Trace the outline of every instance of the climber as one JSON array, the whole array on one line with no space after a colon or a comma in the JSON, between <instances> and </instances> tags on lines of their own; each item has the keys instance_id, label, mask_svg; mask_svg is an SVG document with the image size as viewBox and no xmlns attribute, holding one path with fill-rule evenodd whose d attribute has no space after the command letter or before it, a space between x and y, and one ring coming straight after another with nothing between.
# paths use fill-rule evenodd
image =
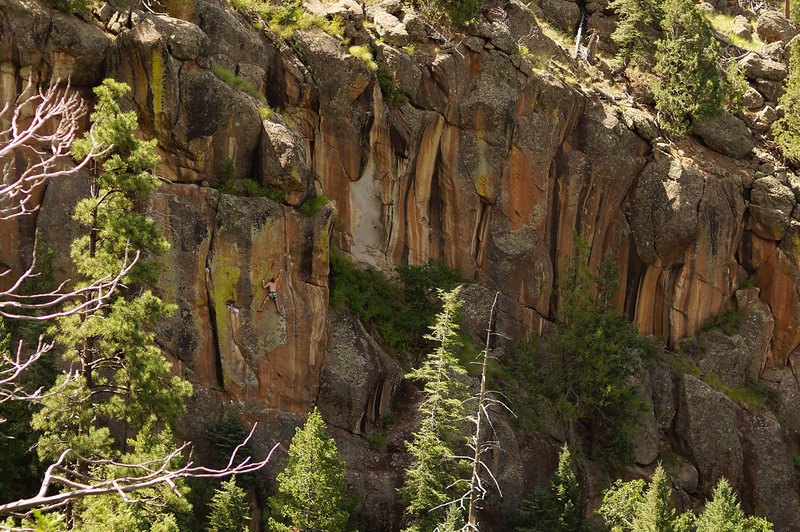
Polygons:
<instances>
[{"instance_id":1,"label":"climber","mask_svg":"<svg viewBox=\"0 0 800 532\"><path fill-rule=\"evenodd\" d=\"M280 278L282 274L282 269L276 277L271 278L269 282L266 282L266 279L262 280L262 287L267 291L264 298L261 303L260 307L258 308L257 312L262 312L264 306L267 299L272 299L275 303L276 309L280 314L280 309L277 300L277 283Z\"/></svg>"}]
</instances>

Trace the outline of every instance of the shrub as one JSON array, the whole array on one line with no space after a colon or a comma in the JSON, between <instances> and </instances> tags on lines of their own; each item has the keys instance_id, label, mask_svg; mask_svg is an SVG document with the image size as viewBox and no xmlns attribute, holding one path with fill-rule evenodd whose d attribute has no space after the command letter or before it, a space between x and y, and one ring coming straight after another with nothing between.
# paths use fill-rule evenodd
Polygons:
<instances>
[{"instance_id":1,"label":"shrub","mask_svg":"<svg viewBox=\"0 0 800 532\"><path fill-rule=\"evenodd\" d=\"M244 78L235 74L234 72L222 66L212 62L210 68L213 73L229 85L238 90L246 93L263 103L265 99L264 95L260 93Z\"/></svg>"},{"instance_id":2,"label":"shrub","mask_svg":"<svg viewBox=\"0 0 800 532\"><path fill-rule=\"evenodd\" d=\"M323 195L319 195L313 197L306 200L298 207L298 211L302 214L307 216L311 216L315 214L325 205L329 203L327 196Z\"/></svg>"},{"instance_id":3,"label":"shrub","mask_svg":"<svg viewBox=\"0 0 800 532\"><path fill-rule=\"evenodd\" d=\"M663 129L671 134L682 136L689 132L690 120L704 120L720 112L723 98L723 91L717 64L719 53L719 47L708 22L702 13L691 0L664 0L664 17L661 24L665 37L656 43L656 64L653 70L658 79L654 89L657 109L662 117L661 124Z\"/></svg>"},{"instance_id":4,"label":"shrub","mask_svg":"<svg viewBox=\"0 0 800 532\"><path fill-rule=\"evenodd\" d=\"M737 333L742 323L742 319L741 312L737 309L730 309L708 317L703 323L702 330L706 330L717 329L729 336Z\"/></svg>"},{"instance_id":5,"label":"shrub","mask_svg":"<svg viewBox=\"0 0 800 532\"><path fill-rule=\"evenodd\" d=\"M791 54L789 73L785 88L785 92L778 102L785 107L784 115L772 125L772 132L776 141L785 157L800 161L800 45L794 45Z\"/></svg>"},{"instance_id":6,"label":"shrub","mask_svg":"<svg viewBox=\"0 0 800 532\"><path fill-rule=\"evenodd\" d=\"M348 50L350 54L357 57L363 61L366 65L369 70L373 71L377 70L378 67L373 58L373 54L366 45L355 45L354 46L350 46Z\"/></svg>"},{"instance_id":7,"label":"shrub","mask_svg":"<svg viewBox=\"0 0 800 532\"><path fill-rule=\"evenodd\" d=\"M392 107L401 107L407 104L408 101L402 90L398 84L394 75L387 68L382 66L377 70L376 74L378 83L385 101Z\"/></svg>"},{"instance_id":8,"label":"shrub","mask_svg":"<svg viewBox=\"0 0 800 532\"><path fill-rule=\"evenodd\" d=\"M660 0L613 0L608 7L614 10L618 15L620 20L612 38L619 47L619 54L626 64L631 61L639 64L644 56L655 52L655 44L651 35L656 32L660 25L664 15Z\"/></svg>"},{"instance_id":9,"label":"shrub","mask_svg":"<svg viewBox=\"0 0 800 532\"><path fill-rule=\"evenodd\" d=\"M439 261L430 260L426 265L398 267L388 279L382 272L372 269L360 269L346 258L341 251L334 249L331 256L331 305L346 307L366 325L370 327L382 343L398 353L407 353L414 358L428 348L428 342L423 339L434 316L440 311L441 305L434 293L436 287L447 289L453 288L461 278L456 272Z\"/></svg>"},{"instance_id":10,"label":"shrub","mask_svg":"<svg viewBox=\"0 0 800 532\"><path fill-rule=\"evenodd\" d=\"M569 433L582 439L569 442L573 445L587 444L585 450L596 458L629 461L632 451L630 437L643 405L630 380L640 363L639 357L655 355L655 348L649 340L639 334L637 327L610 302L618 287L618 272L610 259L604 260L596 274L588 269L588 244L577 238L577 252L565 262L558 280L559 307L555 327L536 348L518 353L517 366L529 397L540 394L553 401L560 418L569 428Z\"/></svg>"}]
</instances>

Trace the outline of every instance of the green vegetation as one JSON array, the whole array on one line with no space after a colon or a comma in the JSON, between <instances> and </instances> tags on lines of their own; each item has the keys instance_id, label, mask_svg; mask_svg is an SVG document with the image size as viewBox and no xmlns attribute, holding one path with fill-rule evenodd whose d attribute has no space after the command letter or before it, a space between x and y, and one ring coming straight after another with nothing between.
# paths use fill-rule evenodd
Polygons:
<instances>
[{"instance_id":1,"label":"green vegetation","mask_svg":"<svg viewBox=\"0 0 800 532\"><path fill-rule=\"evenodd\" d=\"M431 21L451 27L459 28L469 24L472 20L481 4L481 0L419 0L414 2L415 7L425 16Z\"/></svg>"},{"instance_id":2,"label":"green vegetation","mask_svg":"<svg viewBox=\"0 0 800 532\"><path fill-rule=\"evenodd\" d=\"M522 384L522 397L534 401L541 395L553 402L560 419L567 426L572 446L586 445L583 451L596 458L629 461L632 450L630 435L637 422L642 404L630 379L640 365L640 358L655 356L655 348L611 302L618 289L618 272L610 258L603 261L596 275L587 267L589 247L585 241L576 238L576 253L566 261L559 277L558 293L560 301L555 328L545 339L517 352L516 371Z\"/></svg>"},{"instance_id":3,"label":"green vegetation","mask_svg":"<svg viewBox=\"0 0 800 532\"><path fill-rule=\"evenodd\" d=\"M573 462L568 448L564 445L559 454L559 461L558 466L551 479L547 489L535 489L532 497L525 502L526 508L525 513L533 527L517 528L518 532L579 532L586 529L580 511L580 501L579 486L575 476Z\"/></svg>"},{"instance_id":4,"label":"green vegetation","mask_svg":"<svg viewBox=\"0 0 800 532\"><path fill-rule=\"evenodd\" d=\"M463 402L467 396L466 388L463 382L466 372L453 355L458 329L456 314L461 303L458 299L460 286L448 292L439 291L443 307L426 338L436 343L436 347L419 368L411 370L405 377L422 384L424 398L418 407L422 418L421 426L407 446L412 458L411 466L407 469L403 486L398 490L405 507L404 519L406 532L422 532L433 530L439 523L450 521L451 525L459 520L457 515L447 515L446 503L456 498L452 490L467 473L467 463L456 458L455 446L457 440L463 439L463 432L457 424L465 415Z\"/></svg>"},{"instance_id":5,"label":"green vegetation","mask_svg":"<svg viewBox=\"0 0 800 532\"><path fill-rule=\"evenodd\" d=\"M211 71L218 77L237 90L244 92L263 103L266 101L264 95L259 92L251 85L249 81L242 77L237 75L230 70L220 65L218 65L212 62L210 66Z\"/></svg>"},{"instance_id":6,"label":"green vegetation","mask_svg":"<svg viewBox=\"0 0 800 532\"><path fill-rule=\"evenodd\" d=\"M373 55L368 46L362 45L354 45L349 47L348 52L352 55L362 60L370 71L375 71L378 69L378 65L375 63Z\"/></svg>"},{"instance_id":7,"label":"green vegetation","mask_svg":"<svg viewBox=\"0 0 800 532\"><path fill-rule=\"evenodd\" d=\"M64 13L73 14L77 14L86 11L91 2L88 0L48 0L48 3Z\"/></svg>"},{"instance_id":8,"label":"green vegetation","mask_svg":"<svg viewBox=\"0 0 800 532\"><path fill-rule=\"evenodd\" d=\"M785 87L785 92L778 102L785 107L784 115L772 125L772 133L784 156L795 161L800 161L800 46L796 45L792 48L789 69L789 75Z\"/></svg>"},{"instance_id":9,"label":"green vegetation","mask_svg":"<svg viewBox=\"0 0 800 532\"><path fill-rule=\"evenodd\" d=\"M608 4L619 16L619 22L617 28L611 37L619 47L619 54L626 65L631 61L637 64L643 64L643 59L649 55L654 55L656 51L655 42L652 35L656 35L664 16L662 5L663 0L614 0Z\"/></svg>"},{"instance_id":10,"label":"green vegetation","mask_svg":"<svg viewBox=\"0 0 800 532\"><path fill-rule=\"evenodd\" d=\"M31 420L33 429L40 432L37 451L41 460L54 461L67 447L84 457L100 459L119 458L139 463L174 451L172 433L178 416L184 411L183 398L192 393L190 384L171 373L170 366L155 343L153 331L157 321L172 313L174 306L166 304L144 287L155 282L157 265L141 256L123 278L126 288L118 288L105 304L94 306L89 312L69 315L58 319L56 340L63 349L62 364L75 364L82 370L78 378L69 381L62 374ZM97 141L108 150L91 168L91 195L77 203L73 216L86 230L72 243L71 256L81 278L77 286L86 286L94 280L113 277L131 262L134 252L157 255L169 248L154 222L138 212L136 206L144 202L159 183L152 171L160 160L155 152L155 141L142 141L134 135L138 123L135 111L123 113L116 100L129 91L129 86L107 79L94 90L97 100L91 119L92 129L72 145L72 155L80 161ZM117 493L78 501L71 508L73 519L87 530L109 530L112 522L163 524L188 510L183 498L179 500L166 485L134 492L132 498L160 499L164 505L159 511L146 504L125 504ZM90 478L113 478L121 472L110 463L90 467L75 459L64 466ZM112 436L111 425L129 437L118 441ZM85 297L97 298L98 291L90 290ZM184 483L175 486L185 491Z\"/></svg>"},{"instance_id":11,"label":"green vegetation","mask_svg":"<svg viewBox=\"0 0 800 532\"><path fill-rule=\"evenodd\" d=\"M298 211L302 214L307 216L311 216L316 214L323 207L329 203L327 196L323 195L319 195L313 197L306 200L298 207Z\"/></svg>"},{"instance_id":12,"label":"green vegetation","mask_svg":"<svg viewBox=\"0 0 800 532\"><path fill-rule=\"evenodd\" d=\"M256 27L263 29L269 28L280 37L284 39L290 38L297 29L319 28L329 34L341 39L343 35L343 24L340 18L335 17L331 20L309 13L303 8L301 0L286 0L275 3L264 0L231 0L232 5L241 12L250 17Z\"/></svg>"},{"instance_id":13,"label":"green vegetation","mask_svg":"<svg viewBox=\"0 0 800 532\"><path fill-rule=\"evenodd\" d=\"M236 178L234 162L231 158L226 158L224 162L220 177L220 181L213 183L212 187L224 193L238 196L251 197L266 197L278 203L283 203L286 198L286 190L262 186L257 182L250 178Z\"/></svg>"},{"instance_id":14,"label":"green vegetation","mask_svg":"<svg viewBox=\"0 0 800 532\"><path fill-rule=\"evenodd\" d=\"M379 340L394 351L416 359L429 345L424 336L437 312L441 309L440 303L433 296L435 288L452 289L461 279L457 272L438 261L429 260L424 266L408 266L398 267L389 279L379 271L371 269L362 270L347 260L341 252L334 249L331 256L331 305L346 307L366 325L372 328Z\"/></svg>"},{"instance_id":15,"label":"green vegetation","mask_svg":"<svg viewBox=\"0 0 800 532\"><path fill-rule=\"evenodd\" d=\"M344 474L344 463L338 458L335 441L327 436L325 424L316 407L302 428L298 427L289 449L289 462L285 470L277 476L278 493L268 501L271 515L268 521L270 530L278 532L288 532L292 530L324 530L330 532L345 531L349 516L346 510Z\"/></svg>"},{"instance_id":16,"label":"green vegetation","mask_svg":"<svg viewBox=\"0 0 800 532\"><path fill-rule=\"evenodd\" d=\"M734 16L716 12L712 14L704 13L709 22L716 31L729 39L732 44L746 50L751 50L758 51L766 44L760 40L755 32L749 40L737 35L732 32L734 24Z\"/></svg>"},{"instance_id":17,"label":"green vegetation","mask_svg":"<svg viewBox=\"0 0 800 532\"><path fill-rule=\"evenodd\" d=\"M388 71L386 67L382 66L377 69L376 75L378 83L385 101L392 107L402 107L409 102L397 82L394 74Z\"/></svg>"},{"instance_id":18,"label":"green vegetation","mask_svg":"<svg viewBox=\"0 0 800 532\"><path fill-rule=\"evenodd\" d=\"M643 480L635 480L628 482L617 481L604 495L602 505L596 512L603 517L612 532L634 532L647 531L672 532L766 532L772 530L772 526L766 519L744 515L726 478L720 479L714 491L712 500L708 502L704 512L697 517L689 511L678 516L669 505L669 500L671 489L668 477L659 464L647 489Z\"/></svg>"},{"instance_id":19,"label":"green vegetation","mask_svg":"<svg viewBox=\"0 0 800 532\"><path fill-rule=\"evenodd\" d=\"M707 331L707 330L716 329L729 336L736 334L740 329L742 322L742 317L741 312L737 309L730 309L708 317L703 323L702 330Z\"/></svg>"},{"instance_id":20,"label":"green vegetation","mask_svg":"<svg viewBox=\"0 0 800 532\"><path fill-rule=\"evenodd\" d=\"M275 111L269 106L262 102L258 108L259 116L262 121L267 119L273 115Z\"/></svg>"},{"instance_id":21,"label":"green vegetation","mask_svg":"<svg viewBox=\"0 0 800 532\"><path fill-rule=\"evenodd\" d=\"M705 17L692 0L665 0L663 5L664 17L661 24L665 37L656 43L656 62L654 72L658 79L654 91L656 99L656 108L662 116L661 127L669 133L678 136L684 136L690 130L690 121L707 119L720 112L723 99L723 89L717 65L719 54L719 46Z\"/></svg>"},{"instance_id":22,"label":"green vegetation","mask_svg":"<svg viewBox=\"0 0 800 532\"><path fill-rule=\"evenodd\" d=\"M210 505L211 509L207 531L212 532L247 532L250 528L246 525L249 520L249 505L247 501L245 491L237 486L235 476L226 481L222 482L221 488L216 490Z\"/></svg>"}]
</instances>

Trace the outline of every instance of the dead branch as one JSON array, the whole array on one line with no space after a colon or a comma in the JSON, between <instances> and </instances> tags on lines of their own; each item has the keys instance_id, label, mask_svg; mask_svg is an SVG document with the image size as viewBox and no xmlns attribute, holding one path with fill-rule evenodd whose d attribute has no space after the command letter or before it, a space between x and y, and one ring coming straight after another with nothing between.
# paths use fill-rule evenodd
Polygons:
<instances>
[{"instance_id":1,"label":"dead branch","mask_svg":"<svg viewBox=\"0 0 800 532\"><path fill-rule=\"evenodd\" d=\"M221 478L255 472L266 465L279 444L275 444L263 460L253 463L251 455L240 459L237 454L251 439L257 426L256 422L248 435L233 451L226 466L221 469L216 469L195 465L191 458L190 452L185 466L175 469L170 468L170 463L189 449L189 442L185 443L166 456L151 461L135 464L106 460L89 459L81 456L70 449L64 450L57 461L47 468L40 489L36 496L0 505L0 516L9 515L25 517L34 509L43 512L51 511L64 505L69 501L88 496L116 493L128 500L127 493L161 484L167 484L175 494L180 497L175 481L182 478ZM95 480L87 479L65 467L68 457L72 457L80 463L88 466L109 465L129 471L131 475L107 480ZM58 493L47 494L55 483L67 489Z\"/></svg>"}]
</instances>

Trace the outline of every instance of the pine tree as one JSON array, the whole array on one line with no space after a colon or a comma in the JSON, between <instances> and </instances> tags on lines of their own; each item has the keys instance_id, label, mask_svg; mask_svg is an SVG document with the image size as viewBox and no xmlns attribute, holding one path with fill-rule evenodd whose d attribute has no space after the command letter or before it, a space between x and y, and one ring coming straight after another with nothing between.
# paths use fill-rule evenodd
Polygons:
<instances>
[{"instance_id":1,"label":"pine tree","mask_svg":"<svg viewBox=\"0 0 800 532\"><path fill-rule=\"evenodd\" d=\"M601 506L596 511L610 528L611 532L629 532L634 530L633 523L637 516L638 510L644 501L645 482L640 479L624 482L618 479L604 494Z\"/></svg>"},{"instance_id":2,"label":"pine tree","mask_svg":"<svg viewBox=\"0 0 800 532\"><path fill-rule=\"evenodd\" d=\"M93 161L90 171L90 196L77 203L73 217L86 228L85 234L72 242L71 255L81 279L76 287L85 286L99 279L110 279L129 266L121 285L100 304L83 313L72 314L57 320L57 342L63 349L62 357L66 363L78 365L79 377L65 384L63 375L55 384L56 393L44 400L40 411L33 416L32 427L41 433L37 450L41 459L51 461L67 447L86 458L118 458L127 451L143 430L149 437L157 427L165 431L174 428L176 419L184 410L183 398L191 393L191 384L170 373L171 366L155 343L153 331L160 319L175 308L163 302L145 286L156 281L156 265L145 257L164 252L168 246L154 222L140 213L140 208L159 183L152 173L159 159L154 150L155 142L136 138L137 118L135 112L122 112L116 100L129 90L127 85L106 79L94 92L97 98L89 132L73 144L73 156L78 159L84 156L93 142L100 142L106 153ZM111 425L123 430L122 437L115 441L109 429ZM86 474L86 464L72 463L74 468ZM84 294L86 298L98 297L98 292L91 291ZM152 451L140 446L140 454Z\"/></svg>"},{"instance_id":3,"label":"pine tree","mask_svg":"<svg viewBox=\"0 0 800 532\"><path fill-rule=\"evenodd\" d=\"M671 490L668 477L660 464L656 468L652 479L644 495L644 499L638 509L632 525L637 532L674 532L675 511L670 507L669 500Z\"/></svg>"},{"instance_id":4,"label":"pine tree","mask_svg":"<svg viewBox=\"0 0 800 532\"><path fill-rule=\"evenodd\" d=\"M785 157L800 161L800 45L795 44L792 49L789 70L789 75L785 87L785 93L780 97L779 104L784 107L784 115L772 125L772 132Z\"/></svg>"},{"instance_id":5,"label":"pine tree","mask_svg":"<svg viewBox=\"0 0 800 532\"><path fill-rule=\"evenodd\" d=\"M398 492L406 506L405 518L409 531L430 531L446 519L446 505L454 496L447 490L466 476L467 464L456 458L452 446L463 434L456 422L464 417L463 401L466 397L465 385L461 382L467 373L452 353L458 331L455 315L461 304L458 299L460 286L449 292L439 291L444 306L427 338L437 343L436 347L419 368L414 369L407 374L407 378L423 383L424 398L419 407L423 419L421 426L407 446L409 452L412 456L412 464L406 471L405 482Z\"/></svg>"},{"instance_id":6,"label":"pine tree","mask_svg":"<svg viewBox=\"0 0 800 532\"><path fill-rule=\"evenodd\" d=\"M249 529L246 524L249 519L249 505L246 499L246 492L236 484L235 476L227 481L223 482L220 488L216 490L210 504L211 512L209 517L208 532L245 532Z\"/></svg>"},{"instance_id":7,"label":"pine tree","mask_svg":"<svg viewBox=\"0 0 800 532\"><path fill-rule=\"evenodd\" d=\"M655 52L654 39L647 33L655 33L660 26L663 17L662 0L613 0L608 7L614 10L619 15L619 22L616 29L612 35L612 39L619 47L619 54L627 65L630 61L637 62L644 56Z\"/></svg>"},{"instance_id":8,"label":"pine tree","mask_svg":"<svg viewBox=\"0 0 800 532\"><path fill-rule=\"evenodd\" d=\"M565 444L560 451L558 467L551 478L547 490L535 491L533 497L526 501L527 511L531 521L532 527L518 528L519 532L533 531L540 532L577 532L583 529L583 521L581 517L579 486L573 470L573 463L569 449Z\"/></svg>"},{"instance_id":9,"label":"pine tree","mask_svg":"<svg viewBox=\"0 0 800 532\"><path fill-rule=\"evenodd\" d=\"M731 486L725 478L721 478L714 491L712 500L707 505L704 512L696 521L697 532L764 532L772 530L772 525L764 519L748 516L742 511Z\"/></svg>"},{"instance_id":10,"label":"pine tree","mask_svg":"<svg viewBox=\"0 0 800 532\"><path fill-rule=\"evenodd\" d=\"M629 460L631 453L630 432L637 419L641 402L629 379L637 368L637 355L653 348L651 344L639 334L637 327L614 307L612 300L619 286L618 269L608 257L601 263L597 275L588 269L589 244L576 237L576 253L565 261L558 283L559 304L556 326L545 339L547 361L542 361L553 369L546 374L532 375L539 381L541 391L555 401L561 417L568 427L570 442L587 444L585 449L596 456L606 453L614 459Z\"/></svg>"},{"instance_id":11,"label":"pine tree","mask_svg":"<svg viewBox=\"0 0 800 532\"><path fill-rule=\"evenodd\" d=\"M555 504L557 526L559 531L575 531L580 530L581 525L580 502L579 486L573 470L573 464L569 450L565 444L559 455L559 464L550 485L550 492Z\"/></svg>"},{"instance_id":12,"label":"pine tree","mask_svg":"<svg viewBox=\"0 0 800 532\"><path fill-rule=\"evenodd\" d=\"M664 0L664 17L661 24L665 37L657 42L655 73L658 78L654 91L656 99L656 109L660 112L662 128L673 135L684 136L690 129L690 120L703 120L720 112L723 98L723 89L717 65L719 54L719 47L708 22L702 12L697 8L692 0Z\"/></svg>"},{"instance_id":13,"label":"pine tree","mask_svg":"<svg viewBox=\"0 0 800 532\"><path fill-rule=\"evenodd\" d=\"M72 511L75 527L83 532L130 531L149 531L176 532L180 530L178 519L187 520L192 509L191 505L184 496L178 496L169 485L163 483L131 492L128 496L129 503L115 493L84 498L74 503ZM139 464L161 459L175 451L175 445L172 431L167 428L157 429L158 423L153 415L134 439L127 441L130 450L119 457L122 463ZM146 474L144 470L138 472L108 464L91 466L90 473L93 478L102 479L111 479L129 476L138 476ZM175 479L174 488L183 495L188 494L188 488L184 479ZM181 466L182 458L176 457L169 466L176 468ZM154 504L150 504L146 501L158 501Z\"/></svg>"},{"instance_id":14,"label":"pine tree","mask_svg":"<svg viewBox=\"0 0 800 532\"><path fill-rule=\"evenodd\" d=\"M294 528L304 531L320 531L333 532L344 531L349 517L345 508L344 494L346 487L343 477L345 465L338 457L334 439L327 437L325 424L316 407L302 428L298 427L289 449L289 462L285 470L277 476L278 493L267 501L272 515L268 521L270 531L289 532Z\"/></svg>"}]
</instances>

